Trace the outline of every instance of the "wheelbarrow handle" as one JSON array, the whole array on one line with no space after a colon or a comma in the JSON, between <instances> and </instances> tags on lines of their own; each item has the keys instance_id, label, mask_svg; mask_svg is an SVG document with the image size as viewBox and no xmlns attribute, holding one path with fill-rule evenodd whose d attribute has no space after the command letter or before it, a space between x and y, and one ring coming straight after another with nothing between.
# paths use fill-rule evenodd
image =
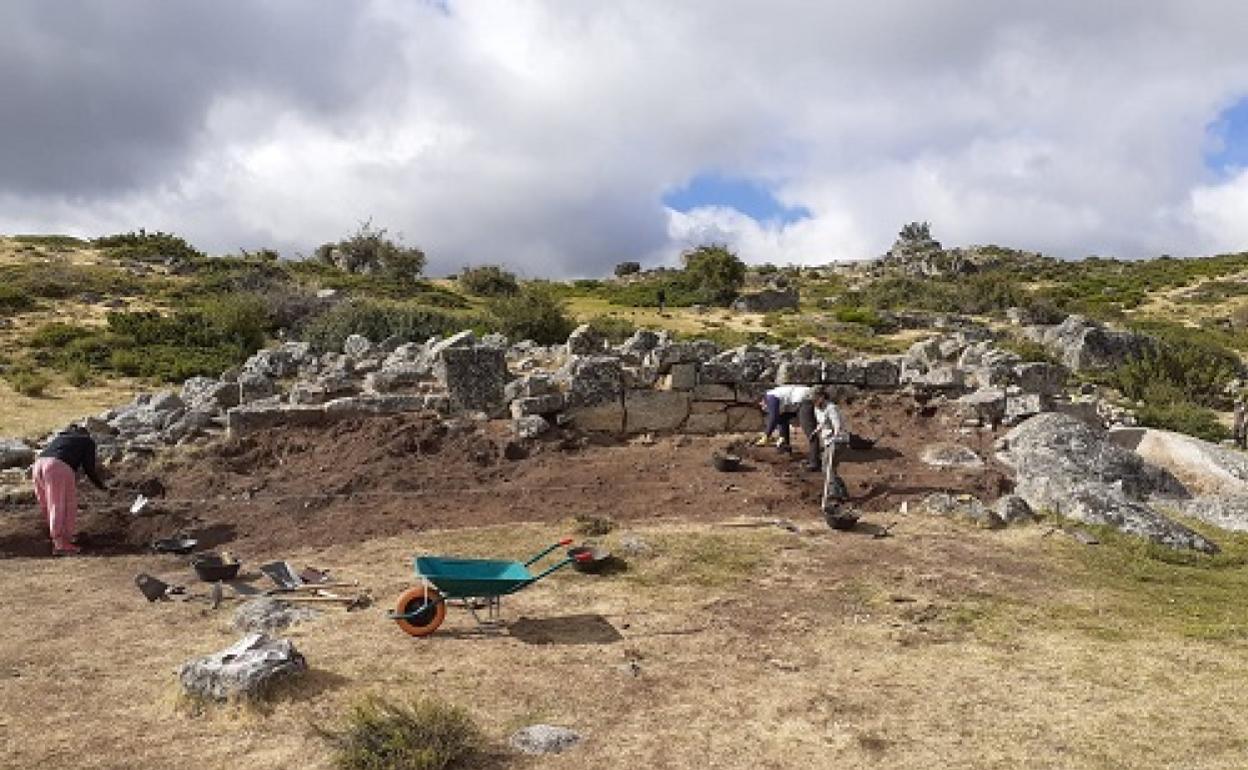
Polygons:
<instances>
[{"instance_id":1,"label":"wheelbarrow handle","mask_svg":"<svg viewBox=\"0 0 1248 770\"><path fill-rule=\"evenodd\" d=\"M525 562L523 566L528 567L556 549L561 547L565 547L574 542L573 538L565 538L549 546Z\"/></svg>"},{"instance_id":2,"label":"wheelbarrow handle","mask_svg":"<svg viewBox=\"0 0 1248 770\"><path fill-rule=\"evenodd\" d=\"M573 557L566 557L551 566L535 576L530 580L528 584L531 584L570 564L577 559Z\"/></svg>"}]
</instances>

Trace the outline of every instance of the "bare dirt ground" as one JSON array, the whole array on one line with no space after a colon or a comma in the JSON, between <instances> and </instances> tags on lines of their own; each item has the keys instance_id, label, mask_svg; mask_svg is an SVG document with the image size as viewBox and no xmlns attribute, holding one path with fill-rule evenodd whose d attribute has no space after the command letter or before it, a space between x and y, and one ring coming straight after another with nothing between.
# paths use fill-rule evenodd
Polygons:
<instances>
[{"instance_id":1,"label":"bare dirt ground","mask_svg":"<svg viewBox=\"0 0 1248 770\"><path fill-rule=\"evenodd\" d=\"M542 442L525 459L507 460L502 453L509 440L506 424L467 424L462 430L446 429L438 418L401 416L338 424L328 429L282 429L202 447L145 466L122 469L109 496L83 486L86 515L80 529L106 553L142 548L153 539L185 531L213 546L229 543L264 553L296 547L315 547L445 527L556 520L576 514L609 515L622 520L665 518L703 520L742 516L791 516L795 505L816 509L823 476L802 469L801 439L793 456L780 455L771 448L750 450L744 472L721 474L710 465L711 454L731 443L723 438L656 438L653 445L636 441L593 446L574 436ZM873 450L849 453L840 467L856 506L868 511L894 511L903 500L915 501L934 491L970 494L990 502L1010 487L1004 472L991 461L992 432L957 433L948 414L899 395L879 395L849 405L845 411L856 431L878 439ZM36 556L47 552L46 534L38 516L0 517L0 555ZM940 438L959 440L988 460L987 467L969 472L930 468L917 459L922 446ZM140 485L157 478L168 495L138 518L126 512Z\"/></svg>"},{"instance_id":2,"label":"bare dirt ground","mask_svg":"<svg viewBox=\"0 0 1248 770\"><path fill-rule=\"evenodd\" d=\"M1177 621L1187 573L1148 573L1146 608L1120 585L1094 580L1089 549L1040 525L989 533L942 519L896 513L897 504L937 490L984 495L1007 482L993 464L974 474L935 473L916 460L926 442L959 438L988 457L992 434L960 435L945 414L896 399L850 406L855 430L881 439L876 449L841 466L852 492L868 514L858 532L834 533L822 523L812 497L817 481L793 459L758 450L744 473L718 474L707 460L724 438L583 446L572 438L544 443L526 460L501 458L506 436L492 427L446 432L426 418L383 418L318 432L287 430L205 448L147 467L125 469L111 498L91 496L86 529L98 540L95 557L49 560L38 514L23 507L0 514L0 601L10 616L0 633L0 733L5 767L164 768L191 764L207 768L331 767L331 754L315 728L333 724L360 695L432 696L465 706L497 744L520 726L540 721L570 726L586 735L585 744L562 756L510 760L512 767L799 768L1239 768L1248 745L1248 636L1233 600L1216 608L1218 634L1192 635ZM174 671L180 662L231 644L230 607L211 611L184 558L138 552L145 539L185 527L241 555L245 578L262 585L254 565L279 557L357 580L378 600L372 608L348 613L335 607L288 633L312 666L305 680L264 705L196 708L178 699ZM619 553L623 534L642 538L653 551L626 557L627 570L607 577L561 572L504 602L508 633L482 637L466 613L453 608L444 627L425 641L406 637L383 614L412 579L411 557L431 553L522 559L572 531L576 514L611 515L620 525L602 543ZM140 570L189 586L199 601L147 604L131 582ZM120 514L137 483L155 477L168 488L154 515L130 520ZM1109 561L1094 574L1123 574L1130 562ZM797 524L797 533L770 524L777 519ZM896 520L891 537L871 536Z\"/></svg>"}]
</instances>

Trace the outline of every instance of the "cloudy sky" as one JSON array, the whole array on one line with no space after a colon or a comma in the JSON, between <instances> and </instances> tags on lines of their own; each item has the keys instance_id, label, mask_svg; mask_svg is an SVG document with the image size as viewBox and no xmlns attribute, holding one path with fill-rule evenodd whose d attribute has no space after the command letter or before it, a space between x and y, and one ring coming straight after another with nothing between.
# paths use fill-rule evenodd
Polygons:
<instances>
[{"instance_id":1,"label":"cloudy sky","mask_svg":"<svg viewBox=\"0 0 1248 770\"><path fill-rule=\"evenodd\" d=\"M290 256L346 235L368 219L426 250L435 274L469 263L502 262L527 275L598 275L625 258L663 264L692 243L728 241L750 262L815 263L875 256L887 248L902 222L926 219L946 245L996 242L1073 258L1094 253L1131 257L1248 249L1248 4L1238 0L925 0L810 1L624 0L620 2L423 0L3 0L0 20L0 232L65 232L88 236L143 227L176 231L212 253L272 245Z\"/></svg>"}]
</instances>

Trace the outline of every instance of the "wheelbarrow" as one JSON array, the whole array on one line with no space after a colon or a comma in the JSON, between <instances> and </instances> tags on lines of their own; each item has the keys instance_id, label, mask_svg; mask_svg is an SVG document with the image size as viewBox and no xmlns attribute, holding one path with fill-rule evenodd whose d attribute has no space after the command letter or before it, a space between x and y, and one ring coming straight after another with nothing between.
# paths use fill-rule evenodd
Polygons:
<instances>
[{"instance_id":1,"label":"wheelbarrow","mask_svg":"<svg viewBox=\"0 0 1248 770\"><path fill-rule=\"evenodd\" d=\"M555 550L570 545L574 540L567 538L549 546L525 562L453 557L416 557L414 570L422 583L407 590L398 598L395 611L388 614L388 618L396 621L400 629L411 636L422 637L432 634L444 622L447 604L452 602L468 610L481 628L489 629L501 626L500 613L502 597L516 592L576 561L590 561L595 557L592 552L580 551L573 553L534 575L529 568ZM478 614L478 610L486 610L485 619Z\"/></svg>"}]
</instances>

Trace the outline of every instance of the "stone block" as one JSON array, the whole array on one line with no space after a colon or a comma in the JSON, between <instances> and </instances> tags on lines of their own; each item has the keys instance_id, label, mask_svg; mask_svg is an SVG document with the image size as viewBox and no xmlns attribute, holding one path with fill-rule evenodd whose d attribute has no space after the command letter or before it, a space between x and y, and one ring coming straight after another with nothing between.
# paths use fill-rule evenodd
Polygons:
<instances>
[{"instance_id":1,"label":"stone block","mask_svg":"<svg viewBox=\"0 0 1248 770\"><path fill-rule=\"evenodd\" d=\"M692 396L695 400L712 401L736 401L736 391L732 386L721 384L700 384L693 388Z\"/></svg>"},{"instance_id":2,"label":"stone block","mask_svg":"<svg viewBox=\"0 0 1248 770\"><path fill-rule=\"evenodd\" d=\"M691 412L682 430L686 433L697 434L714 434L726 432L728 424L728 418L722 404L718 404L719 408L711 412L703 413Z\"/></svg>"},{"instance_id":3,"label":"stone block","mask_svg":"<svg viewBox=\"0 0 1248 770\"><path fill-rule=\"evenodd\" d=\"M624 430L625 412L623 404L620 400L599 403L592 406L582 406L569 409L566 413L574 426L584 431L599 432L622 433Z\"/></svg>"},{"instance_id":4,"label":"stone block","mask_svg":"<svg viewBox=\"0 0 1248 770\"><path fill-rule=\"evenodd\" d=\"M440 352L434 372L447 392L453 406L459 409L490 411L502 405L505 383L509 380L504 351L496 348L478 346L474 347L447 347Z\"/></svg>"},{"instance_id":5,"label":"stone block","mask_svg":"<svg viewBox=\"0 0 1248 770\"><path fill-rule=\"evenodd\" d=\"M667 376L667 389L684 391L691 390L697 385L697 365L693 363L681 363L672 365Z\"/></svg>"},{"instance_id":6,"label":"stone block","mask_svg":"<svg viewBox=\"0 0 1248 770\"><path fill-rule=\"evenodd\" d=\"M631 390L625 393L625 431L631 433L673 431L678 430L689 415L690 397L687 392L668 391Z\"/></svg>"}]
</instances>

